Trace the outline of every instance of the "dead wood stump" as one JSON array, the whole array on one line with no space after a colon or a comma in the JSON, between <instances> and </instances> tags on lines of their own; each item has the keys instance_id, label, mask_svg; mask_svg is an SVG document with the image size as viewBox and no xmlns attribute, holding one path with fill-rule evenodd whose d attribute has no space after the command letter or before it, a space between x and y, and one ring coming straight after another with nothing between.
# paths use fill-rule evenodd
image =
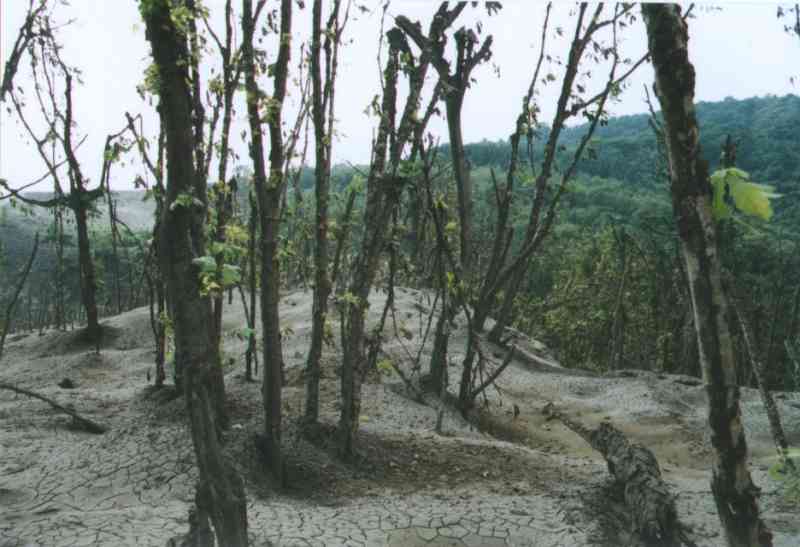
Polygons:
<instances>
[{"instance_id":1,"label":"dead wood stump","mask_svg":"<svg viewBox=\"0 0 800 547\"><path fill-rule=\"evenodd\" d=\"M624 489L624 500L630 510L634 529L647 545L665 547L694 546L694 542L689 539L683 525L679 522L673 496L661 476L661 472L656 458L650 450L641 444L630 442L623 433L607 422L602 423L595 429L590 429L559 412L552 403L548 403L541 412L550 419L558 419L568 428L580 436L593 448L602 454L606 460L610 474Z\"/></svg>"}]
</instances>

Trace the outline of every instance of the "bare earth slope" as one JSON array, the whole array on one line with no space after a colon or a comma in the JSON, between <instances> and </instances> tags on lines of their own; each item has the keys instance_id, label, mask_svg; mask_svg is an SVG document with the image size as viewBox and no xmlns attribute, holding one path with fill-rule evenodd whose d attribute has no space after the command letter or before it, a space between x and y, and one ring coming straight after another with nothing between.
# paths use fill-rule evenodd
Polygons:
<instances>
[{"instance_id":1,"label":"bare earth slope","mask_svg":"<svg viewBox=\"0 0 800 547\"><path fill-rule=\"evenodd\" d=\"M325 347L321 401L323 427L311 438L300 437L294 424L303 407L303 368L310 331L311 294L296 291L283 297L282 323L292 329L284 335L288 385L284 388L289 489L279 494L261 474L254 438L263 424L258 385L242 381L244 343L235 333L245 324L239 301L226 308L225 336L226 379L233 427L226 433L228 449L247 481L252 545L502 545L567 546L628 544L626 515L618 489L610 484L604 461L572 433L557 423L545 423L539 411L546 402L554 401L562 411L591 424L607 418L633 438L653 449L677 498L680 517L693 528L701 546L720 546L722 538L709 488L709 450L704 426L705 404L702 385L690 378L629 371L607 378L561 368L539 347L528 345L553 366L534 366L515 360L488 394L487 406L477 415L480 431L449 409L445 413L443 437L434 433L438 402L417 403L408 395L401 380L389 370L371 373L364 388L360 462L347 465L337 461L330 434L338 415L338 349ZM99 355L79 343L73 333L52 332L13 337L0 368L0 379L48 395L111 428L104 436L74 431L67 416L58 415L43 403L0 390L0 546L165 545L168 539L186 530L195 476L194 461L183 415L183 401L170 389L154 391L145 378L153 363L152 337L145 308L104 320L109 333ZM777 485L766 475L773 451L756 391L744 391L744 409L756 483L763 488L762 505L779 547L800 546L800 518L777 492ZM386 354L411 377L410 357L420 351L430 299L415 290L398 290L395 313L384 334ZM778 394L790 444L800 446L800 397ZM462 320L451 344L453 363L461 361L464 333ZM373 298L369 322L376 323L386 297L380 291ZM56 385L65 377L75 381L76 389L61 389ZM455 363L450 373L452 392L459 372ZM423 369L429 355L430 339L422 350Z\"/></svg>"}]
</instances>

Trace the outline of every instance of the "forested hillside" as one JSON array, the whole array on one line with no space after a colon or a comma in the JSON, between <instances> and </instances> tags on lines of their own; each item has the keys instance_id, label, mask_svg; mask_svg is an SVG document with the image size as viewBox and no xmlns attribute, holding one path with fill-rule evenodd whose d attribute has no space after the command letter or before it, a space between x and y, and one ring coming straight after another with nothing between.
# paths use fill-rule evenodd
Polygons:
<instances>
[{"instance_id":1,"label":"forested hillside","mask_svg":"<svg viewBox=\"0 0 800 547\"><path fill-rule=\"evenodd\" d=\"M792 94L698 104L696 98L790 93L791 64L763 66L758 46L789 50L800 45L800 3L771 13L704 6L649 3L358 2L339 0L143 0L113 3L113 12L61 0L0 3L19 29L3 52L0 89L10 161L0 170L0 545L229 547L257 545L520 546L795 547L800 539L800 458L800 152L800 98ZM763 33L743 48L720 40L749 33L758 12ZM712 67L749 75L734 82L708 69ZM466 143L465 136L506 135L507 139ZM646 83L646 105L632 90ZM613 118L613 110L650 113Z\"/></svg>"},{"instance_id":2,"label":"forested hillside","mask_svg":"<svg viewBox=\"0 0 800 547\"><path fill-rule=\"evenodd\" d=\"M647 114L611 118L596 130L590 150L580 161L575 178L564 195L555 230L555 240L537 261L527 282L529 291L520 301L520 328L543 337L569 364L608 367L615 360L633 367L643 363L682 363L683 370L690 371L696 366L691 347L685 346L692 336L687 308L682 308L689 298L673 275L680 267L674 236L664 153L659 147ZM750 174L753 181L772 185L780 196L772 200L774 213L769 222L744 217L728 222L723 233L728 263L737 273L749 302L741 304L752 314L754 334L768 362L775 362L771 373L794 386L800 379L792 361L784 357L781 331L791 332L797 321L800 264L794 251L800 243L798 213L800 206L800 154L797 150L795 128L800 126L800 97L784 96L697 103L697 114L703 154L713 170L719 166L722 146L729 134L737 144L737 166ZM490 169L501 175L510 157L510 143L484 141L466 146L481 204L493 201ZM561 158L562 167L587 127L579 126L565 130ZM549 131L542 127L533 149L534 171L542 153L542 143ZM613 329L626 330L623 350L615 346ZM530 193L521 185L517 200L528 203Z\"/></svg>"},{"instance_id":3,"label":"forested hillside","mask_svg":"<svg viewBox=\"0 0 800 547\"><path fill-rule=\"evenodd\" d=\"M555 227L557 240L539 260L529 279L525 301L545 311L525 319L520 326L547 339L566 362L578 365L608 360L609 346L586 348L607 337L611 316L604 315L601 321L580 316L585 303L575 291L575 282L557 283L564 270L573 271L576 263L586 264L588 277L600 277L585 286L586 298L601 299L608 294L608 303L595 299L597 313L610 314L616 300L613 289L623 264L612 267L614 253L620 252L620 237L641 239L637 245L659 256L644 262L651 272L636 273L658 284L632 291L642 306L649 290L655 298L676 299L660 283L674 286L660 269L667 267L671 246L671 209L664 162L647 114L610 118L606 124L597 128L589 151L579 162L576 176L565 193ZM772 185L781 196L773 201L775 214L769 223L751 219L730 229L742 254L736 267L748 269L745 277L757 291L752 303L757 337L768 336L773 329L770 317L791 317L796 322L796 299L793 287L795 261L790 251L798 242L797 213L800 207L800 155L796 148L793 127L800 127L800 96L781 96L697 103L703 153L713 168L719 164L721 146L729 134L738 144L738 164L755 181ZM14 271L24 263L35 229L52 232L52 217L37 208L13 209L6 203L0 205L1 239L7 271ZM478 216L488 222L492 213L484 207L494 199L490 172L502 173L509 161L510 143L484 141L464 146L472 167ZM631 350L645 353L623 358L632 366L645 361L672 361L664 336L671 339L672 353L691 351L680 347L679 333L648 329L648 320L632 321L639 334L627 333ZM119 217L145 241L152 225L153 199L142 192L114 193ZM314 209L302 204L313 200L314 169L302 168L294 175L302 202L291 201L289 231L310 238L306 222L310 222ZM97 257L102 258L104 301L110 301L114 267L108 234L107 204L100 204L91 225L98 237ZM334 210L343 210L351 184L369 167L333 166L331 180ZM55 240L46 238L34 275L43 281L55 267ZM77 302L77 271L73 266L74 244L67 235L66 286L74 288L70 296ZM587 126L566 128L560 158L562 167ZM246 170L241 172L237 198L243 217L249 210L247 196L253 185ZM546 126L540 127L533 145L534 173L549 131ZM530 201L530 189L523 184L517 189L517 210L522 211ZM128 240L126 254L135 263L140 255L135 243ZM295 257L305 244L286 240L287 248ZM609 276L607 292L595 290L603 274ZM309 275L300 260L293 275ZM439 155L444 159L449 155L449 145L442 145ZM773 351L781 352L781 344L772 341ZM774 307L780 303L786 306L785 315ZM648 354L636 344L652 346ZM687 371L692 369L691 361L682 360ZM594 271L595 260L605 272ZM518 214L516 222L521 225L526 219ZM794 375L787 372L786 381L793 382ZM778 375L789 362L774 371Z\"/></svg>"},{"instance_id":4,"label":"forested hillside","mask_svg":"<svg viewBox=\"0 0 800 547\"><path fill-rule=\"evenodd\" d=\"M796 185L800 179L800 156L796 148L797 128L800 121L800 97L792 94L781 97L771 96L738 100L731 98L718 102L698 102L696 108L704 157L714 169L719 163L721 148L727 135L731 135L738 144L738 167L750 173L753 180L775 185L780 193L796 191ZM652 186L655 180L655 168L660 158L654 132L648 122L650 114L626 116L612 117L607 124L598 127L591 143L593 151L581 160L579 170L582 174L623 181L635 186ZM474 167L499 166L508 161L510 150L509 143L484 141L467 145L468 155ZM585 132L586 125L568 128L564 131L562 144L568 148L574 147ZM541 155L541 143L547 134L547 128L542 128L535 152Z\"/></svg>"}]
</instances>

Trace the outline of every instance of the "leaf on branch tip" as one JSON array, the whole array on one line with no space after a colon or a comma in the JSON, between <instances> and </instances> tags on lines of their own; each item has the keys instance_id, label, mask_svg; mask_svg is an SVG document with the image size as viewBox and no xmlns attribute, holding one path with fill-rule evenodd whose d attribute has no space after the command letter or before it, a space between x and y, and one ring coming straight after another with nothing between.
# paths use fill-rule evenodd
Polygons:
<instances>
[{"instance_id":1,"label":"leaf on branch tip","mask_svg":"<svg viewBox=\"0 0 800 547\"><path fill-rule=\"evenodd\" d=\"M768 221L772 215L772 210L770 200L778 196L771 186L754 183L749 180L749 174L737 168L719 169L711 175L711 183L714 189L712 210L715 218L720 219L728 218L732 214L731 201L736 210L747 215L754 216Z\"/></svg>"}]
</instances>

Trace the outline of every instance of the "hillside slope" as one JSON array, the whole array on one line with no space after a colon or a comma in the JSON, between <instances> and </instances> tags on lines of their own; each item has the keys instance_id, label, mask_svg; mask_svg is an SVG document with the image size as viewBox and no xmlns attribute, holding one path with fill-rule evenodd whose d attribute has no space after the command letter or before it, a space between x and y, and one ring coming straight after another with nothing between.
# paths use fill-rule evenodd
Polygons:
<instances>
[{"instance_id":1,"label":"hillside slope","mask_svg":"<svg viewBox=\"0 0 800 547\"><path fill-rule=\"evenodd\" d=\"M627 516L617 490L609 484L605 462L569 430L540 416L542 405L553 400L567 414L590 424L608 420L657 453L666 481L676 494L680 518L691 527L699 546L723 546L709 485L710 453L705 424L705 395L695 378L626 371L610 376L514 361L491 391L479 417L480 431L447 408L442 435L434 434L438 402L414 402L394 373L370 373L365 385L359 463L349 466L338 461L330 434L338 416L338 347L325 347L321 401L322 429L312 439L298 435L296 424L301 415L304 392L302 373L310 331L311 293L294 291L281 299L281 318L288 328L284 346L289 384L284 388L285 438L289 475L289 490L277 494L264 477L253 439L264 425L258 384L242 381L244 343L234 334L245 322L239 305L226 307L224 354L234 362L225 373L232 425L226 436L228 450L246 480L252 544L295 545L514 545L547 546L630 545ZM110 426L110 432L97 437L70 429L69 421L40 402L0 392L0 545L121 545L159 546L186 529L186 516L193 499L196 476L182 399L167 388L156 392L145 377L153 363L147 310L140 309L103 321L110 333L99 355L76 342L75 333L52 332L14 336L0 370L0 381L12 382L70 404L89 417ZM796 509L786 505L766 471L774 453L756 391L743 388L744 421L752 449L754 481L763 489L762 503L768 524L776 531L776 547L796 546L800 538ZM419 351L430 298L424 293L399 288L394 317L405 328L401 337L387 327L384 347L388 358L413 376L408 356ZM790 395L777 394L791 444L800 444L800 403ZM457 363L465 341L463 317L451 340L452 360ZM386 295L374 294L369 316L370 327L377 321ZM77 384L76 389L61 389L55 385L66 376ZM545 349L532 343L528 348L549 360ZM499 361L503 356L500 348L485 348ZM422 348L424 367L431 353L428 346Z\"/></svg>"},{"instance_id":2,"label":"hillside slope","mask_svg":"<svg viewBox=\"0 0 800 547\"><path fill-rule=\"evenodd\" d=\"M738 143L738 166L749 172L754 180L777 185L781 192L794 190L800 178L800 153L797 148L798 132L800 125L800 97L794 95L747 98L742 101L730 98L717 102L698 102L696 108L704 155L713 169L718 165L722 142L729 133ZM646 185L652 183L658 156L655 136L648 123L649 114L640 114L609 118L608 123L597 128L592 142L593 154L585 154L578 170L585 175L616 179L635 185ZM473 166L504 165L509 155L508 141L484 142L468 144L466 148ZM565 128L561 142L568 149L575 147L586 130L586 125ZM535 150L537 158L541 158L542 143L548 134L546 126L542 131Z\"/></svg>"}]
</instances>

